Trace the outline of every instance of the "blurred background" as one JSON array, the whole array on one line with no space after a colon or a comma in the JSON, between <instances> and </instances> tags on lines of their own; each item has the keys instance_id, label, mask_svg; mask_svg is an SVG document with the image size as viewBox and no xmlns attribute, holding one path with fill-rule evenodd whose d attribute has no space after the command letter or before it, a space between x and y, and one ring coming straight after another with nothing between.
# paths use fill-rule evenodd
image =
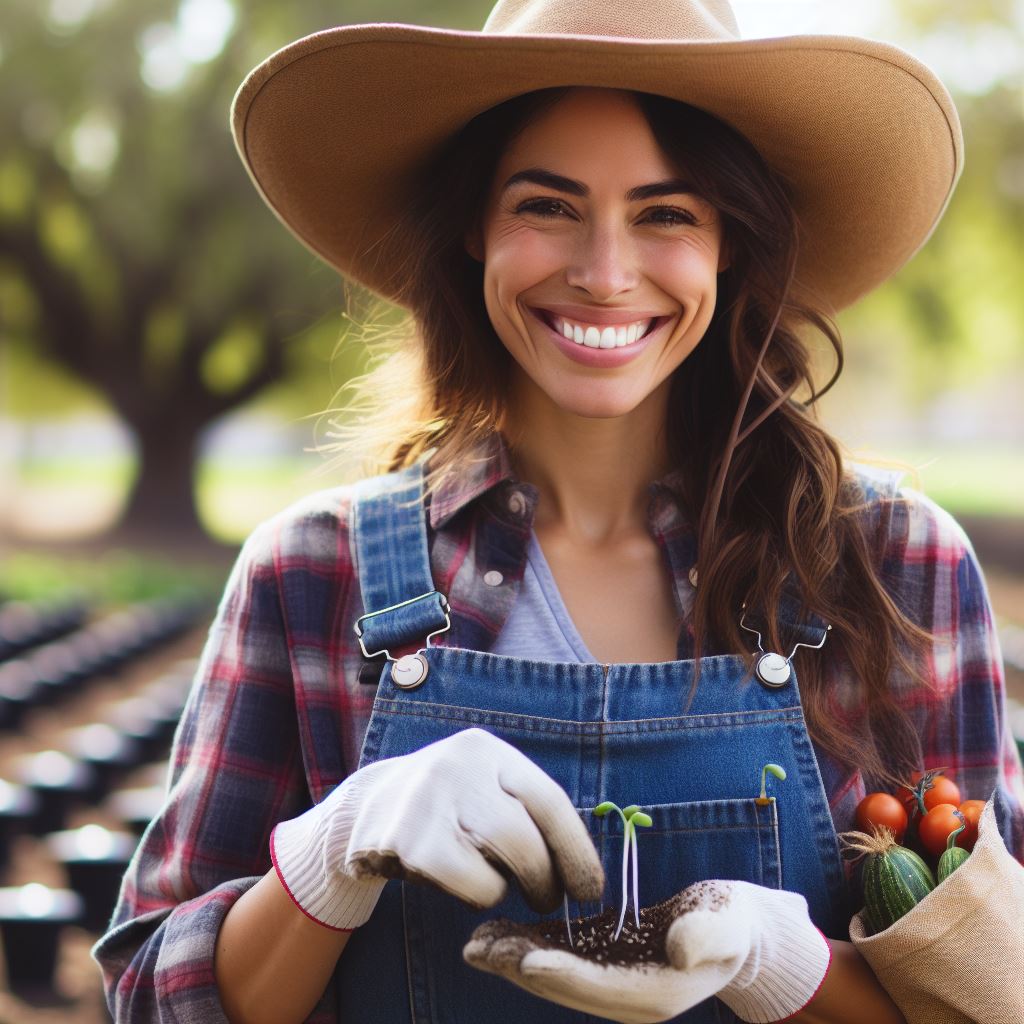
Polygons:
<instances>
[{"instance_id":1,"label":"blurred background","mask_svg":"<svg viewBox=\"0 0 1024 1024\"><path fill-rule=\"evenodd\" d=\"M339 388L365 368L359 344L347 343L343 284L293 240L261 203L234 151L227 125L229 101L245 73L269 53L300 36L337 23L387 20L479 30L491 2L384 0L4 0L0 14L0 869L1 1021L103 1021L97 974L86 953L103 926L123 864L161 793L168 746L215 605L238 546L256 524L307 492L341 483L347 470L318 451L340 419ZM744 37L851 33L894 42L931 65L955 95L966 137L966 168L944 219L924 249L891 281L840 317L847 359L843 377L821 403L823 420L857 457L898 460L917 470L916 484L960 519L980 554L999 621L1015 728L1024 732L1024 451L1024 0L862 0L856 5L733 0Z\"/></svg>"}]
</instances>

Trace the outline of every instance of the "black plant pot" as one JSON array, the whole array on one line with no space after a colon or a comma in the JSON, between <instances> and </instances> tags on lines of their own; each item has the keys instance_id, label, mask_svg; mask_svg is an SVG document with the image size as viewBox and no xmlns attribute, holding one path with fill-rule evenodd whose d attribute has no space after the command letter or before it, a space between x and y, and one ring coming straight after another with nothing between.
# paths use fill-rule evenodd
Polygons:
<instances>
[{"instance_id":1,"label":"black plant pot","mask_svg":"<svg viewBox=\"0 0 1024 1024\"><path fill-rule=\"evenodd\" d=\"M44 1001L55 994L55 977L61 930L65 925L77 923L82 919L83 903L76 894L67 890L55 890L35 883L20 888L0 888L0 931L2 935L8 987L13 993L31 1001Z\"/></svg>"}]
</instances>

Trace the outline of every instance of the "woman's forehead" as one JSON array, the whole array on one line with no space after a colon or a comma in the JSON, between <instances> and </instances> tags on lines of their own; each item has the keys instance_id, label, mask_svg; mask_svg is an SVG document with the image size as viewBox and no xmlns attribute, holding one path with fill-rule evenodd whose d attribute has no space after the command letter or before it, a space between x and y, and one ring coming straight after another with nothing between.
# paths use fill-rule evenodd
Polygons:
<instances>
[{"instance_id":1,"label":"woman's forehead","mask_svg":"<svg viewBox=\"0 0 1024 1024\"><path fill-rule=\"evenodd\" d=\"M501 187L509 175L526 166L540 166L570 177L585 171L599 177L628 174L631 167L640 178L655 173L667 175L679 170L661 148L642 108L634 95L627 91L603 88L573 87L551 105L535 113L508 144L498 165L497 186ZM556 162L558 167L547 167Z\"/></svg>"},{"instance_id":2,"label":"woman's forehead","mask_svg":"<svg viewBox=\"0 0 1024 1024\"><path fill-rule=\"evenodd\" d=\"M636 96L630 91L610 88L574 86L566 89L563 94L531 115L513 142L524 137L537 138L563 130L576 128L589 134L608 135L610 129L619 129L631 123L640 126L646 125L646 119Z\"/></svg>"}]
</instances>

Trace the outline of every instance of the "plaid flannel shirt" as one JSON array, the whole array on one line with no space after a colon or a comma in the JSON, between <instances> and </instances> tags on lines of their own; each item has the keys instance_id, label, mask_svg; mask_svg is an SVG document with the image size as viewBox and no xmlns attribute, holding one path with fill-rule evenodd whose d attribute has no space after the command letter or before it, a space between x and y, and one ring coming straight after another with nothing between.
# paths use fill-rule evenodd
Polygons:
<instances>
[{"instance_id":1,"label":"plaid flannel shirt","mask_svg":"<svg viewBox=\"0 0 1024 1024\"><path fill-rule=\"evenodd\" d=\"M267 841L275 823L301 814L356 768L375 690L359 682L364 660L352 627L363 609L349 533L350 484L313 493L257 527L240 550L212 624L174 742L165 805L143 838L126 873L109 930L92 951L104 974L108 1001L116 1021L225 1022L213 967L218 928L234 902L271 868ZM935 690L892 681L921 736L925 767L949 766L966 798L987 799L997 784L1005 788L1013 808L1013 854L1024 863L1024 790L1020 759L1007 725L1002 660L985 585L971 545L954 519L922 494L902 488L906 502L872 502L869 512L881 577L907 615L937 636L926 665ZM498 634L521 582L538 490L514 477L500 434L492 444L430 502L428 542L434 583L451 603L451 629L433 642L487 651ZM682 621L694 600L688 573L697 556L694 537L674 496L680 480L674 473L650 485L649 526L666 559ZM865 792L864 780L818 750L821 772L837 832L854 827L854 809ZM857 690L837 659L831 659L830 701L837 716L857 716ZM323 1024L335 1021L332 981L308 1021ZM690 657L691 636L681 628L678 658ZM482 582L490 569L503 574L499 587ZM895 478L871 486L895 494ZM379 678L379 664L370 664L371 678Z\"/></svg>"}]
</instances>

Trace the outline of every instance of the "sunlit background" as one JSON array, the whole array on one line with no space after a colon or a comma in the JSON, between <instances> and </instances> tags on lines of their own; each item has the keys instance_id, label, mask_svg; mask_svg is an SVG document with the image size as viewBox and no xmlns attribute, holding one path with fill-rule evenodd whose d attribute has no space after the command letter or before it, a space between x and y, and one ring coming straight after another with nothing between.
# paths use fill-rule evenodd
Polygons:
<instances>
[{"instance_id":1,"label":"sunlit background","mask_svg":"<svg viewBox=\"0 0 1024 1024\"><path fill-rule=\"evenodd\" d=\"M5 608L77 599L77 626L128 613L104 633L150 634L171 600L186 612L180 644L131 662L91 688L168 707L170 726L236 548L255 525L307 492L340 483L346 471L316 449L330 441L341 386L366 367L359 344L347 338L341 282L289 236L260 201L233 149L228 129L228 105L245 72L275 49L304 34L341 22L396 21L479 30L491 4L436 0L3 0L0 9L0 648ZM857 457L900 460L919 470L916 483L963 522L982 559L999 620L1012 694L1024 699L1024 83L1024 0L860 0L856 3L735 1L743 35L856 34L894 42L932 66L954 94L967 138L965 171L944 219L924 249L888 283L839 317L847 354L844 375L820 405L824 421ZM95 977L81 957L89 936L83 931L57 985L71 1020L96 1021ZM5 883L57 884L63 876L25 844L12 850ZM63 742L67 714L23 731L16 754ZM14 770L9 735L0 721L0 811ZM93 827L121 820L95 803L73 821ZM77 724L96 724L96 703L84 702ZM0 699L12 684L0 651ZM0 1018L16 1020L0 993ZM18 896L41 907L39 889Z\"/></svg>"},{"instance_id":2,"label":"sunlit background","mask_svg":"<svg viewBox=\"0 0 1024 1024\"><path fill-rule=\"evenodd\" d=\"M356 345L345 345L341 288L275 222L250 187L227 134L227 106L247 68L290 39L341 20L391 20L479 29L489 7L480 3L246 3L218 0L119 2L115 0L7 0L0 28L0 339L0 528L9 538L40 539L196 532L235 545L261 520L304 492L335 483L339 474L313 449L327 441L339 386L362 366ZM1024 337L1024 2L864 2L854 5L744 0L734 4L744 36L804 33L859 34L894 42L932 65L955 94L966 133L966 168L950 208L930 242L894 279L841 317L848 363L840 384L821 402L825 420L854 451L902 459L920 468L923 487L955 513L1012 516L1024 509L1022 359Z\"/></svg>"}]
</instances>

